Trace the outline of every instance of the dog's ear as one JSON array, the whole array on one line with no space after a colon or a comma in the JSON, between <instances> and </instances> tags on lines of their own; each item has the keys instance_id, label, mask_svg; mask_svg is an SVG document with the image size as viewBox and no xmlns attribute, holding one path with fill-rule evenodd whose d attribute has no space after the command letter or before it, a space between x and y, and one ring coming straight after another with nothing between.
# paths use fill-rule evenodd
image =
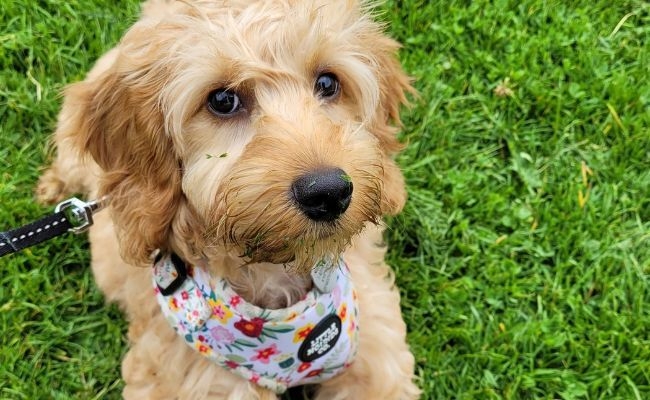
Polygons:
<instances>
[{"instance_id":1,"label":"dog's ear","mask_svg":"<svg viewBox=\"0 0 650 400\"><path fill-rule=\"evenodd\" d=\"M72 85L67 89L64 107L72 111L66 124L76 145L85 155L89 155L103 170L100 183L99 195L108 195L123 258L129 262L138 265L149 263L151 254L154 250L167 248L171 223L175 215L180 197L180 165L170 136L165 132L163 116L158 103L161 83L155 78L162 76L142 57L139 61L116 54L110 54L111 62L99 61L107 65L98 66L85 81Z\"/></svg>"},{"instance_id":2,"label":"dog's ear","mask_svg":"<svg viewBox=\"0 0 650 400\"><path fill-rule=\"evenodd\" d=\"M392 215L397 214L403 207L406 200L406 193L402 173L393 158L404 146L397 139L397 133L401 125L400 116L400 108L404 105L408 105L407 94L415 94L415 90L410 84L410 79L401 67L397 55L399 44L393 40L383 35L373 41L369 47L375 51L374 58L377 65L376 72L380 90L378 107L371 125L372 132L377 136L384 152L384 188L382 198L382 213Z\"/></svg>"}]
</instances>

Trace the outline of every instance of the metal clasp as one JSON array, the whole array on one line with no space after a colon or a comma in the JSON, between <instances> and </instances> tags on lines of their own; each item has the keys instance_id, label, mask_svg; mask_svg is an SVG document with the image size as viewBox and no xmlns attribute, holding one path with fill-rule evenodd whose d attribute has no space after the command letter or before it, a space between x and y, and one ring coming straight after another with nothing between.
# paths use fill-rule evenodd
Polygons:
<instances>
[{"instance_id":1,"label":"metal clasp","mask_svg":"<svg viewBox=\"0 0 650 400\"><path fill-rule=\"evenodd\" d=\"M104 197L98 200L86 202L73 197L58 204L55 209L55 212L63 212L69 222L71 223L72 227L68 230L73 233L78 234L85 232L93 223L93 213L97 212L104 208L107 201L107 197Z\"/></svg>"}]
</instances>

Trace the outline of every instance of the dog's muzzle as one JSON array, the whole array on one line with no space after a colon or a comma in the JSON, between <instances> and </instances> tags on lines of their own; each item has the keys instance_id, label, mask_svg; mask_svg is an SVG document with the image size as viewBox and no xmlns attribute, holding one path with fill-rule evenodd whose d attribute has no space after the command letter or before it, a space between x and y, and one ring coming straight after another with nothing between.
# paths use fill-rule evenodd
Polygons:
<instances>
[{"instance_id":1,"label":"dog's muzzle","mask_svg":"<svg viewBox=\"0 0 650 400\"><path fill-rule=\"evenodd\" d=\"M353 185L348 175L341 168L328 168L305 174L301 176L292 183L291 190L298 207L309 219L316 221L334 221L347 210L350 203L353 190Z\"/></svg>"}]
</instances>

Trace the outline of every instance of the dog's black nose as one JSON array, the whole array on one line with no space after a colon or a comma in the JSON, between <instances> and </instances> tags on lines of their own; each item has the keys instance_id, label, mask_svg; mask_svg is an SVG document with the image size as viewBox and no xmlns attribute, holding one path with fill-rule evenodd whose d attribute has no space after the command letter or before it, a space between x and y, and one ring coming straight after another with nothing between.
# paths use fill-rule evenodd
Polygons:
<instances>
[{"instance_id":1,"label":"dog's black nose","mask_svg":"<svg viewBox=\"0 0 650 400\"><path fill-rule=\"evenodd\" d=\"M300 210L311 219L315 221L333 221L346 211L350 203L353 187L350 177L340 168L330 168L328 169L323 169L303 175L294 181L291 188L293 196Z\"/></svg>"}]
</instances>

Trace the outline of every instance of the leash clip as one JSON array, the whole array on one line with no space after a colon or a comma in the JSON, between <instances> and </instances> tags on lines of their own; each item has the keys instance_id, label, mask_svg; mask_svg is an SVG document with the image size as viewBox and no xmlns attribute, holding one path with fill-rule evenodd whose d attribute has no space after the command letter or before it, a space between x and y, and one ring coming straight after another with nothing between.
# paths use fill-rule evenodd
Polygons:
<instances>
[{"instance_id":1,"label":"leash clip","mask_svg":"<svg viewBox=\"0 0 650 400\"><path fill-rule=\"evenodd\" d=\"M58 204L55 209L55 212L63 212L65 216L72 226L69 231L73 233L78 234L85 232L93 223L93 213L97 212L104 208L106 204L106 197L97 200L86 202L73 197Z\"/></svg>"}]
</instances>

